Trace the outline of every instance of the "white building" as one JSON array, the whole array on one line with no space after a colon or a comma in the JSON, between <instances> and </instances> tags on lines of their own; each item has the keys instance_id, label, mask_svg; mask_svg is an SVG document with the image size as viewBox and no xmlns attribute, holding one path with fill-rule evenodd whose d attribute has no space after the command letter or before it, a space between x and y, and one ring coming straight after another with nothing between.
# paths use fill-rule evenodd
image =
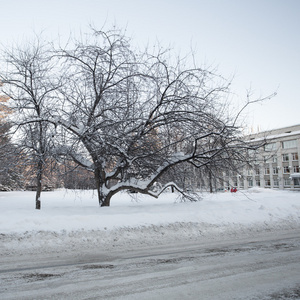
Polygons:
<instances>
[{"instance_id":1,"label":"white building","mask_svg":"<svg viewBox=\"0 0 300 300\"><path fill-rule=\"evenodd\" d=\"M238 188L247 188L257 186L268 188L289 189L300 189L300 172L299 168L300 146L300 125L293 126L267 131L247 136L250 142L257 142L266 140L267 144L257 152L253 166L244 170L242 174L234 176L231 176L228 182L230 186L235 186Z\"/></svg>"}]
</instances>

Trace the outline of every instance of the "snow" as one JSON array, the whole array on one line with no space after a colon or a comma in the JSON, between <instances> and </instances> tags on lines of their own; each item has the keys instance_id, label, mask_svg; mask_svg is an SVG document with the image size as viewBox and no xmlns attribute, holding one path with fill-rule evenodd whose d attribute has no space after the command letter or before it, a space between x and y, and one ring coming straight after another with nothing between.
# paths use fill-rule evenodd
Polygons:
<instances>
[{"instance_id":1,"label":"snow","mask_svg":"<svg viewBox=\"0 0 300 300\"><path fill-rule=\"evenodd\" d=\"M202 299L270 299L291 292L299 293L299 264L300 195L300 191L284 191L257 188L246 191L240 191L236 193L222 192L215 194L202 193L202 202L179 202L175 193L165 192L157 199L138 194L119 193L112 198L111 207L98 207L96 191L77 191L63 190L42 193L42 210L35 210L35 192L0 192L0 283L1 299L196 299L200 294Z\"/></svg>"},{"instance_id":2,"label":"snow","mask_svg":"<svg viewBox=\"0 0 300 300\"><path fill-rule=\"evenodd\" d=\"M78 191L62 190L42 193L41 202L41 210L35 210L35 193L27 191L11 192L0 192L0 209L1 213L0 226L0 255L13 255L17 253L28 254L36 252L50 253L54 251L74 251L79 248L84 250L101 245L102 249L108 250L116 247L127 249L139 246L156 245L176 242L179 238L183 241L191 241L196 238L204 238L217 239L226 235L237 236L243 234L250 235L265 231L288 230L300 227L300 191L285 191L255 188L247 191L239 191L235 193L225 192L213 194L203 193L201 202L180 202L175 193L165 192L157 199L138 194L121 193L114 196L111 201L111 207L98 207L96 191Z\"/></svg>"},{"instance_id":3,"label":"snow","mask_svg":"<svg viewBox=\"0 0 300 300\"><path fill-rule=\"evenodd\" d=\"M293 173L292 175L291 173L291 178L300 178L300 173Z\"/></svg>"},{"instance_id":4,"label":"snow","mask_svg":"<svg viewBox=\"0 0 300 300\"><path fill-rule=\"evenodd\" d=\"M300 133L299 129L298 131L293 131L289 133L286 132L284 133L270 135L270 133L268 136L268 132L263 132L259 134L261 134L265 133L266 134L262 137L258 137L254 139L251 139L251 142L256 142L263 141L265 139L271 140L280 138L285 137L293 136L298 135L300 134Z\"/></svg>"}]
</instances>

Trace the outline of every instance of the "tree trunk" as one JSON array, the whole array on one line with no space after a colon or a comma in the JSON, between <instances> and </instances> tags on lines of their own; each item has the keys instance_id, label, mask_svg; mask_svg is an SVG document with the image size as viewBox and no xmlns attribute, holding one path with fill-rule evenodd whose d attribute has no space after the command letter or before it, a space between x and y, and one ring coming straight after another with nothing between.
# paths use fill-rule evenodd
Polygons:
<instances>
[{"instance_id":1,"label":"tree trunk","mask_svg":"<svg viewBox=\"0 0 300 300\"><path fill-rule=\"evenodd\" d=\"M95 182L98 198L99 206L102 206L103 200L103 196L101 192L100 171L97 169L95 169L94 174Z\"/></svg>"},{"instance_id":2,"label":"tree trunk","mask_svg":"<svg viewBox=\"0 0 300 300\"><path fill-rule=\"evenodd\" d=\"M212 176L210 169L209 171L209 183L210 193L213 193Z\"/></svg>"},{"instance_id":3,"label":"tree trunk","mask_svg":"<svg viewBox=\"0 0 300 300\"><path fill-rule=\"evenodd\" d=\"M110 206L110 202L111 196L107 195L106 197L103 197L103 202L102 200L101 207L103 207Z\"/></svg>"},{"instance_id":4,"label":"tree trunk","mask_svg":"<svg viewBox=\"0 0 300 300\"><path fill-rule=\"evenodd\" d=\"M41 208L41 199L42 183L42 169L43 165L42 162L40 162L38 163L37 178L37 182L36 199L36 209L40 210Z\"/></svg>"},{"instance_id":5,"label":"tree trunk","mask_svg":"<svg viewBox=\"0 0 300 300\"><path fill-rule=\"evenodd\" d=\"M38 151L39 157L37 165L37 182L36 201L36 209L41 209L41 201L42 183L42 179L44 163L44 159L43 156L45 152L45 150L43 142L43 138L44 136L42 122L40 122L38 123L39 133L39 140L38 138L39 144L39 153ZM38 106L37 111L37 115L40 116L40 109Z\"/></svg>"},{"instance_id":6,"label":"tree trunk","mask_svg":"<svg viewBox=\"0 0 300 300\"><path fill-rule=\"evenodd\" d=\"M106 206L110 206L110 200L112 196L113 195L105 195L103 192L103 188L104 184L101 179L100 171L99 169L95 169L94 174L96 186L98 196L99 206L103 207Z\"/></svg>"}]
</instances>

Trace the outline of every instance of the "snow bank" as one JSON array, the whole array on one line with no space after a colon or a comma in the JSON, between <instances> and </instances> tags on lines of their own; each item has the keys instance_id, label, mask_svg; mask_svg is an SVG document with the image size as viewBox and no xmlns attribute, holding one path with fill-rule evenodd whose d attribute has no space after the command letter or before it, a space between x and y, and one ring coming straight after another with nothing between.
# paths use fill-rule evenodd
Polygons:
<instances>
[{"instance_id":1,"label":"snow bank","mask_svg":"<svg viewBox=\"0 0 300 300\"><path fill-rule=\"evenodd\" d=\"M238 237L242 234L249 235L268 230L280 230L300 228L300 192L267 190L255 188L248 191L240 191L233 193L202 194L203 201L194 203L178 201L176 194L164 193L158 200L143 195L122 193L111 199L112 206L100 208L97 203L96 193L92 191L69 191L65 190L42 193L42 211L35 210L35 192L0 192L0 209L1 213L0 226L0 252L3 256L18 253L75 251L80 248L85 250L99 248L106 251L115 247L124 247L128 249L139 246L156 245L180 241L191 241L198 239L213 238L217 239L229 235Z\"/></svg>"}]
</instances>

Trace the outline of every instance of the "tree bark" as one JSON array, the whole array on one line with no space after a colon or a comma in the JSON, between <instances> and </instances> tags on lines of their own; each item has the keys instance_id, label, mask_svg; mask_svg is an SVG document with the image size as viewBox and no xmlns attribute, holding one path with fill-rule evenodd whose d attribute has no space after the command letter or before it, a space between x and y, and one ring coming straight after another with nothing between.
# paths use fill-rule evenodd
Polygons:
<instances>
[{"instance_id":1,"label":"tree bark","mask_svg":"<svg viewBox=\"0 0 300 300\"><path fill-rule=\"evenodd\" d=\"M104 185L101 178L101 173L99 169L97 167L94 172L94 176L96 185L97 192L99 204L100 207L106 206L110 206L110 203L111 195L105 195L103 192L103 185Z\"/></svg>"},{"instance_id":2,"label":"tree bark","mask_svg":"<svg viewBox=\"0 0 300 300\"><path fill-rule=\"evenodd\" d=\"M100 174L99 170L95 169L94 174L95 182L98 198L99 206L102 206L103 198L102 194L100 190L101 189L100 178Z\"/></svg>"},{"instance_id":3,"label":"tree bark","mask_svg":"<svg viewBox=\"0 0 300 300\"><path fill-rule=\"evenodd\" d=\"M214 193L213 192L212 177L211 170L208 170L209 179L209 183L210 193Z\"/></svg>"},{"instance_id":4,"label":"tree bark","mask_svg":"<svg viewBox=\"0 0 300 300\"><path fill-rule=\"evenodd\" d=\"M110 206L110 202L111 196L107 195L106 197L103 197L103 202L102 200L101 207L103 207Z\"/></svg>"},{"instance_id":5,"label":"tree bark","mask_svg":"<svg viewBox=\"0 0 300 300\"><path fill-rule=\"evenodd\" d=\"M41 161L38 163L37 178L37 182L36 199L36 209L40 210L41 208L41 200L42 182L42 173L43 163Z\"/></svg>"}]
</instances>

